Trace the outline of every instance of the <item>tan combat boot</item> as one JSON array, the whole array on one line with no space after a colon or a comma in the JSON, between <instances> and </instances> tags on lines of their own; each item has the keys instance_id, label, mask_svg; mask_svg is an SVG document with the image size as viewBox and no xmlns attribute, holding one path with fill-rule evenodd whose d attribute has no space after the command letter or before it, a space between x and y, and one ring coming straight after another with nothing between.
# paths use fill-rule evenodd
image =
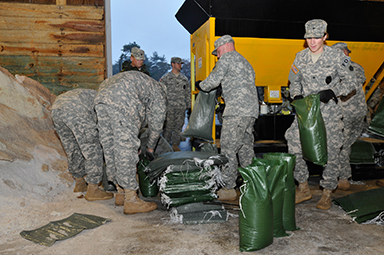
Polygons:
<instances>
[{"instance_id":1,"label":"tan combat boot","mask_svg":"<svg viewBox=\"0 0 384 255\"><path fill-rule=\"evenodd\" d=\"M87 192L85 196L85 199L88 201L105 200L113 198L113 193L109 193L101 189L100 189L98 184L91 184L89 183L88 185Z\"/></svg>"},{"instance_id":2,"label":"tan combat boot","mask_svg":"<svg viewBox=\"0 0 384 255\"><path fill-rule=\"evenodd\" d=\"M137 191L135 190L124 189L125 193L124 210L124 214L131 214L149 212L154 210L157 208L157 204L154 202L146 202L140 199L137 194Z\"/></svg>"},{"instance_id":3,"label":"tan combat boot","mask_svg":"<svg viewBox=\"0 0 384 255\"><path fill-rule=\"evenodd\" d=\"M84 179L83 177L78 177L80 178L75 178L75 187L73 191L74 192L83 192L87 191L87 184Z\"/></svg>"},{"instance_id":4,"label":"tan combat boot","mask_svg":"<svg viewBox=\"0 0 384 255\"><path fill-rule=\"evenodd\" d=\"M217 191L218 199L220 201L233 201L237 199L237 194L235 190L236 189L232 189L222 188Z\"/></svg>"},{"instance_id":5,"label":"tan combat boot","mask_svg":"<svg viewBox=\"0 0 384 255\"><path fill-rule=\"evenodd\" d=\"M123 189L118 185L116 185L117 192L115 196L115 205L118 206L123 206L124 204L125 196L124 189Z\"/></svg>"},{"instance_id":6,"label":"tan combat boot","mask_svg":"<svg viewBox=\"0 0 384 255\"><path fill-rule=\"evenodd\" d=\"M382 180L378 180L376 183L377 186L384 187L384 179L380 179Z\"/></svg>"},{"instance_id":7,"label":"tan combat boot","mask_svg":"<svg viewBox=\"0 0 384 255\"><path fill-rule=\"evenodd\" d=\"M324 210L326 210L330 209L332 201L331 195L332 191L333 190L327 189L323 189L323 193L321 198L317 204L316 208Z\"/></svg>"},{"instance_id":8,"label":"tan combat boot","mask_svg":"<svg viewBox=\"0 0 384 255\"><path fill-rule=\"evenodd\" d=\"M173 144L172 147L173 151L181 151L179 147L177 146L179 145Z\"/></svg>"},{"instance_id":9,"label":"tan combat boot","mask_svg":"<svg viewBox=\"0 0 384 255\"><path fill-rule=\"evenodd\" d=\"M348 180L349 179L340 179L338 182L338 188L342 190L348 190L350 188L350 184Z\"/></svg>"},{"instance_id":10,"label":"tan combat boot","mask_svg":"<svg viewBox=\"0 0 384 255\"><path fill-rule=\"evenodd\" d=\"M301 202L309 200L312 198L312 195L308 185L308 181L302 183L300 183L296 190L295 197L295 204L301 203Z\"/></svg>"}]
</instances>

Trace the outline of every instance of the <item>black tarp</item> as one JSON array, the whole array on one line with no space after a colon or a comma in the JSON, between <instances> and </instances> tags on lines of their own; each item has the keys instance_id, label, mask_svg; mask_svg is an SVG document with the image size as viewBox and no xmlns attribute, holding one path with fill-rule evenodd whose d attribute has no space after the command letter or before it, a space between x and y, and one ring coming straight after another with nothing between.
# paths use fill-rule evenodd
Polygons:
<instances>
[{"instance_id":1,"label":"black tarp","mask_svg":"<svg viewBox=\"0 0 384 255\"><path fill-rule=\"evenodd\" d=\"M193 33L211 17L216 17L215 32L215 36L221 36L225 34L229 34L235 37L249 37L270 38L293 39L302 39L304 35L304 25L307 20L319 18L328 22L328 31L331 40L355 41L384 42L384 33L379 33L384 30L384 3L380 2L375 2L351 0L324 0L318 3L315 9L310 1L302 0L291 1L281 0L207 0L186 0L179 9L175 16L182 26L191 34Z\"/></svg>"}]
</instances>

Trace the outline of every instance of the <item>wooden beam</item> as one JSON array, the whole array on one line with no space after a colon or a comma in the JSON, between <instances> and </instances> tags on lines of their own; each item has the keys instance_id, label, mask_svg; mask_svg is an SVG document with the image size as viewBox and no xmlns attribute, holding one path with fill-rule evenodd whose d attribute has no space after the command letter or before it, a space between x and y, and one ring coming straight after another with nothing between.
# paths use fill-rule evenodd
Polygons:
<instances>
[{"instance_id":1,"label":"wooden beam","mask_svg":"<svg viewBox=\"0 0 384 255\"><path fill-rule=\"evenodd\" d=\"M104 21L77 20L64 19L40 18L29 17L25 18L21 17L6 17L2 16L0 19L0 30L14 30L21 31L19 30L42 31L50 31L55 32L67 31L96 32L104 32Z\"/></svg>"},{"instance_id":2,"label":"wooden beam","mask_svg":"<svg viewBox=\"0 0 384 255\"><path fill-rule=\"evenodd\" d=\"M67 1L65 0L56 0L56 5L58 5L62 6L67 4Z\"/></svg>"},{"instance_id":3,"label":"wooden beam","mask_svg":"<svg viewBox=\"0 0 384 255\"><path fill-rule=\"evenodd\" d=\"M99 45L85 44L44 44L42 43L38 44L34 43L17 43L19 44L11 43L6 43L0 42L0 56L10 56L17 55L34 56L71 57L95 57L104 58L104 46L100 44Z\"/></svg>"},{"instance_id":4,"label":"wooden beam","mask_svg":"<svg viewBox=\"0 0 384 255\"><path fill-rule=\"evenodd\" d=\"M98 20L100 21L104 19L104 7L86 6L72 6L68 5L64 6L60 6L60 8L56 5L30 4L0 2L0 17L29 17L42 18L49 19L47 18L60 19L70 19L93 20Z\"/></svg>"},{"instance_id":5,"label":"wooden beam","mask_svg":"<svg viewBox=\"0 0 384 255\"><path fill-rule=\"evenodd\" d=\"M32 33L21 33L20 31L12 30L8 31L4 30L0 32L0 38L1 42L8 43L16 43L18 44L23 43L40 44L38 43L51 44L104 44L105 40L104 33L84 32L57 32L35 31Z\"/></svg>"}]
</instances>

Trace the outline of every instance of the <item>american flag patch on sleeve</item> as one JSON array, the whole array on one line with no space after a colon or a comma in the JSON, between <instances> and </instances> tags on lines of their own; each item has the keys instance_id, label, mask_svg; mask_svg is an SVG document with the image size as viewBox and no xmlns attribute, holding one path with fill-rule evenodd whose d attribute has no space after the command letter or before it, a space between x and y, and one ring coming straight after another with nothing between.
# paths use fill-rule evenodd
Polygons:
<instances>
[{"instance_id":1,"label":"american flag patch on sleeve","mask_svg":"<svg viewBox=\"0 0 384 255\"><path fill-rule=\"evenodd\" d=\"M291 68L291 69L296 75L299 71L299 69L297 69L297 67L293 64Z\"/></svg>"}]
</instances>

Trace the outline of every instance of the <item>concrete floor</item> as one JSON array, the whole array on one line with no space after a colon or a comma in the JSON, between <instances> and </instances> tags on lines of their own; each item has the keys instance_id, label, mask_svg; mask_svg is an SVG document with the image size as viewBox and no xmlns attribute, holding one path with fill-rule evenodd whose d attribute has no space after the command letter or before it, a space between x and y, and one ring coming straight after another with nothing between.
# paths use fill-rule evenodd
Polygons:
<instances>
[{"instance_id":1,"label":"concrete floor","mask_svg":"<svg viewBox=\"0 0 384 255\"><path fill-rule=\"evenodd\" d=\"M174 224L170 223L170 212L162 206L158 197L147 199L157 202L160 207L153 212L133 215L126 215L122 213L123 208L115 206L113 199L104 201L88 202L83 199L69 198L72 189L68 189L67 197L47 204L35 206L31 209L25 210L24 215L35 221L28 229L32 229L45 225L50 221L65 218L74 212L90 214L108 218L112 221L94 229L86 230L75 236L65 240L56 242L53 246L47 247L36 244L23 238L18 234L2 237L3 241L0 247L0 254L146 254L248 254L239 250L239 221L238 217L239 209L237 205L225 205L226 209L234 216L229 218L227 222L223 223L192 225ZM366 225L353 222L342 209L335 205L329 210L317 210L315 206L321 195L318 183L318 178L310 178L309 184L313 194L313 199L296 205L296 224L301 230L288 232L289 236L274 238L273 244L250 254L375 254L384 254L384 225ZM340 197L355 192L376 188L375 180L353 184L350 191L336 191L332 197Z\"/></svg>"}]
</instances>

